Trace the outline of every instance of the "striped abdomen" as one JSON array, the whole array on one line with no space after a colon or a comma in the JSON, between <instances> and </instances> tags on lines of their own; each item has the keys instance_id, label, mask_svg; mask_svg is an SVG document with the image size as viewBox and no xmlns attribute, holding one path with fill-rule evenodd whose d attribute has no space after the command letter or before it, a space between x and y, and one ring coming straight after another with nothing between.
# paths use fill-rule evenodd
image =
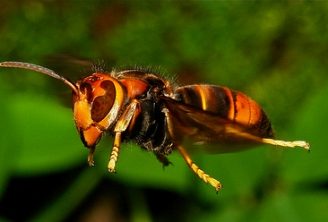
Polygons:
<instances>
[{"instance_id":1,"label":"striped abdomen","mask_svg":"<svg viewBox=\"0 0 328 222\"><path fill-rule=\"evenodd\" d=\"M222 87L213 85L190 85L177 88L176 90L176 94L181 102L187 104L218 116L224 119L230 120L234 123L240 124L256 136L265 137L272 137L273 135L271 124L261 107L253 100L241 92L234 91L226 87Z\"/></svg>"}]
</instances>

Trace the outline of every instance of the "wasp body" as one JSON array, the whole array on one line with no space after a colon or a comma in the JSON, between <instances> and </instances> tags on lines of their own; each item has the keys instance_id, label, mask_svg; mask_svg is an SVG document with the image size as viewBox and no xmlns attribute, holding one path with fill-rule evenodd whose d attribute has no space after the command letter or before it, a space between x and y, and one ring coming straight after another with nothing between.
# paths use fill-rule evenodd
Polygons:
<instances>
[{"instance_id":1,"label":"wasp body","mask_svg":"<svg viewBox=\"0 0 328 222\"><path fill-rule=\"evenodd\" d=\"M93 156L96 146L104 132L109 132L114 138L113 148L109 157L108 170L114 173L122 141L133 140L141 147L154 153L159 161L166 166L170 163L167 157L173 150L178 150L192 171L205 182L210 184L218 191L221 187L221 183L207 174L194 163L183 145L185 139L203 143L223 144L227 147L216 146L217 152L229 152L235 150L229 145L251 143L257 143L270 144L285 147L302 147L309 150L309 144L303 141L285 141L273 139L273 133L271 124L261 107L252 99L240 92L232 90L226 87L200 84L183 86L175 86L169 81L154 73L138 70L114 71L110 73L97 72L80 80L76 83L73 83L49 69L33 64L17 62L1 62L0 67L13 67L33 70L61 80L73 90L73 107L75 124L83 143L89 150L88 161L89 165L94 165Z\"/></svg>"}]
</instances>

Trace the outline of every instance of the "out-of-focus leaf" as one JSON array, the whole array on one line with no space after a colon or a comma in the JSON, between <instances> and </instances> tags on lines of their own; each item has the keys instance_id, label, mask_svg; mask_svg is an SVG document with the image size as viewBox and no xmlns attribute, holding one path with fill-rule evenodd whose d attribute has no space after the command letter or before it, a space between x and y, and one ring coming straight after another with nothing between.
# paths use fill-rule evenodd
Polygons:
<instances>
[{"instance_id":1,"label":"out-of-focus leaf","mask_svg":"<svg viewBox=\"0 0 328 222\"><path fill-rule=\"evenodd\" d=\"M8 107L9 100L5 96L1 96L1 107L0 116L1 120L0 129L0 167L0 198L2 193L6 190L6 187L12 168L14 165L13 163L17 154L17 142L13 133L15 129L12 124L12 117ZM0 95L4 95L8 92L4 90L0 90Z\"/></svg>"},{"instance_id":2,"label":"out-of-focus leaf","mask_svg":"<svg viewBox=\"0 0 328 222\"><path fill-rule=\"evenodd\" d=\"M256 221L261 221L265 222L276 221L288 222L295 221L327 221L328 217L327 208L328 210L328 201L327 194L323 193L302 194L304 193L294 194L278 193L270 197L262 204L254 216Z\"/></svg>"},{"instance_id":3,"label":"out-of-focus leaf","mask_svg":"<svg viewBox=\"0 0 328 222\"><path fill-rule=\"evenodd\" d=\"M298 214L302 221L328 221L328 211L327 213L328 205L328 196L327 192L314 192L310 193L298 193L298 194L291 197L296 209L297 214Z\"/></svg>"},{"instance_id":4,"label":"out-of-focus leaf","mask_svg":"<svg viewBox=\"0 0 328 222\"><path fill-rule=\"evenodd\" d=\"M216 201L228 198L233 198L234 196L251 195L254 186L259 183L259 181L266 170L267 156L265 150L266 147L261 146L253 150L248 150L244 152L240 152L228 154L208 155L202 155L202 160L199 164L207 173L220 181L223 186L222 190L216 196L214 189L208 185L199 185L201 189L199 191L201 196L209 200Z\"/></svg>"},{"instance_id":5,"label":"out-of-focus leaf","mask_svg":"<svg viewBox=\"0 0 328 222\"><path fill-rule=\"evenodd\" d=\"M248 209L246 208L242 208L238 203L224 202L221 205L217 204L212 208L215 209L210 212L212 213L204 213L198 216L194 214L190 215L190 219L187 221L192 221L196 222L199 221L209 221L238 222L243 221L244 215L246 215Z\"/></svg>"},{"instance_id":6,"label":"out-of-focus leaf","mask_svg":"<svg viewBox=\"0 0 328 222\"><path fill-rule=\"evenodd\" d=\"M12 118L10 136L13 137L17 146L15 156L15 171L22 173L38 173L63 169L71 166L81 161L83 154L81 151L84 146L79 142L79 138L74 128L74 123L70 111L59 104L56 101L32 94L20 94L10 99L8 106Z\"/></svg>"},{"instance_id":7,"label":"out-of-focus leaf","mask_svg":"<svg viewBox=\"0 0 328 222\"><path fill-rule=\"evenodd\" d=\"M177 153L169 156L169 160L173 163L172 164L164 168L160 162L156 158L154 154L150 152L146 152L136 145L128 144L123 144L121 150L119 158L116 167L116 173L107 175L113 179L117 179L131 185L158 187L165 189L180 191L186 191L186 188L189 182L189 174L192 174L182 158ZM107 171L108 158L112 145L113 144L105 144L110 147L105 148L103 143L96 154L96 167L103 172Z\"/></svg>"},{"instance_id":8,"label":"out-of-focus leaf","mask_svg":"<svg viewBox=\"0 0 328 222\"><path fill-rule=\"evenodd\" d=\"M255 219L259 221L281 221L285 222L294 221L302 221L302 218L295 207L295 201L289 196L285 193L279 193L279 195L273 195L267 198L261 205L259 209L252 215L253 219Z\"/></svg>"},{"instance_id":9,"label":"out-of-focus leaf","mask_svg":"<svg viewBox=\"0 0 328 222\"><path fill-rule=\"evenodd\" d=\"M293 135L294 139L301 140L299 139L306 140L311 144L311 152L307 153L302 150L289 150L285 152L285 156L283 174L286 180L290 182L301 182L303 183L317 180L322 181L328 177L328 168L327 159L328 153L326 137L327 137L328 127L326 123L328 108L327 98L328 92L328 85L325 85L325 87L317 91L308 101L296 117L295 132Z\"/></svg>"}]
</instances>

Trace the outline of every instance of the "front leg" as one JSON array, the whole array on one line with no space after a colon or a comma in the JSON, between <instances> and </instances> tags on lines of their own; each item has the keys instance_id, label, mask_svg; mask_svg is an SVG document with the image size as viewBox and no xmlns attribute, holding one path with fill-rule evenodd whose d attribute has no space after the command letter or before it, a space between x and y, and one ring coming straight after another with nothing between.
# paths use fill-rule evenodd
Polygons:
<instances>
[{"instance_id":1,"label":"front leg","mask_svg":"<svg viewBox=\"0 0 328 222\"><path fill-rule=\"evenodd\" d=\"M132 121L133 124L133 122L136 117L137 113L139 113L139 103L137 100L133 100L126 108L122 115L120 117L115 126L114 131L115 135L113 148L111 152L108 164L108 171L112 173L113 172L115 172L116 163L118 159L121 143L122 138L122 133L123 131L124 133Z\"/></svg>"},{"instance_id":2,"label":"front leg","mask_svg":"<svg viewBox=\"0 0 328 222\"><path fill-rule=\"evenodd\" d=\"M87 160L90 167L93 167L94 165L94 155L95 147L94 146L90 148L89 147L89 152Z\"/></svg>"},{"instance_id":3,"label":"front leg","mask_svg":"<svg viewBox=\"0 0 328 222\"><path fill-rule=\"evenodd\" d=\"M113 172L115 172L115 168L119 153L120 149L121 141L121 132L116 132L115 135L113 148L111 152L110 159L108 163L108 171L112 173Z\"/></svg>"}]
</instances>

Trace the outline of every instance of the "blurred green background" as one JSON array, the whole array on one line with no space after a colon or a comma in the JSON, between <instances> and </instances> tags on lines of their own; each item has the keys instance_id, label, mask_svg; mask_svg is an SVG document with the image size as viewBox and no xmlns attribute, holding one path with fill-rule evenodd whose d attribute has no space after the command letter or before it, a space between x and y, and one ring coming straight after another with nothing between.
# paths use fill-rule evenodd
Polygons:
<instances>
[{"instance_id":1,"label":"blurred green background","mask_svg":"<svg viewBox=\"0 0 328 222\"><path fill-rule=\"evenodd\" d=\"M300 149L283 151L274 147L264 146L246 152L218 155L210 155L202 152L193 154L194 160L207 172L221 181L224 187L217 195L213 189L194 176L177 153L171 155L170 159L173 164L164 169L152 154L142 150L132 143L123 145L116 174L109 174L106 169L109 150L113 144L111 138L103 138L96 153L94 168L88 168L86 162L87 152L76 133L70 106L71 95L70 90L58 81L33 72L14 69L0 69L0 221L230 221L328 221L328 150L327 146L328 82L328 3L324 1L153 1L74 1L70 0L44 1L0 1L0 61L12 60L36 63L53 69L68 78L74 80L90 74L89 69L81 59L105 64L109 71L112 67L129 67L133 66L152 67L181 84L202 83L220 84L245 92L261 104L272 121L277 137L289 140L303 139L310 142L312 150L310 154Z\"/></svg>"}]
</instances>

